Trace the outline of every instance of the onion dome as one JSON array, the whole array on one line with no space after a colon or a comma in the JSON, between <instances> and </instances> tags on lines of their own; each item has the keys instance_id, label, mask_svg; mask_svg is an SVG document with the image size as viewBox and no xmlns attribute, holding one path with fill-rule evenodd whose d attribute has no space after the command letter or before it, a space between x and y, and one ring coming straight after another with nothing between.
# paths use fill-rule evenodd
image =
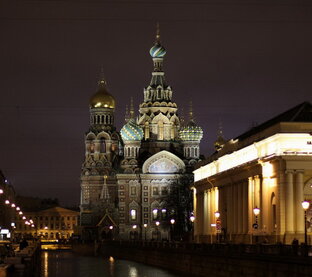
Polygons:
<instances>
[{"instance_id":1,"label":"onion dome","mask_svg":"<svg viewBox=\"0 0 312 277\"><path fill-rule=\"evenodd\" d=\"M192 119L187 125L181 128L179 132L179 136L182 141L199 141L201 140L203 136L203 132L202 128L197 125L196 124Z\"/></svg>"},{"instance_id":2,"label":"onion dome","mask_svg":"<svg viewBox=\"0 0 312 277\"><path fill-rule=\"evenodd\" d=\"M120 132L123 141L140 141L143 139L144 135L143 129L137 124L133 118L131 118L128 122L128 123L123 126Z\"/></svg>"},{"instance_id":3,"label":"onion dome","mask_svg":"<svg viewBox=\"0 0 312 277\"><path fill-rule=\"evenodd\" d=\"M97 92L90 98L90 102L89 103L91 108L109 108L114 109L115 107L115 100L113 96L108 92L106 87L106 83L104 79L103 79L99 81L99 84Z\"/></svg>"},{"instance_id":4,"label":"onion dome","mask_svg":"<svg viewBox=\"0 0 312 277\"><path fill-rule=\"evenodd\" d=\"M157 42L150 50L150 54L152 58L163 58L165 56L166 52L165 48L159 43Z\"/></svg>"}]
</instances>

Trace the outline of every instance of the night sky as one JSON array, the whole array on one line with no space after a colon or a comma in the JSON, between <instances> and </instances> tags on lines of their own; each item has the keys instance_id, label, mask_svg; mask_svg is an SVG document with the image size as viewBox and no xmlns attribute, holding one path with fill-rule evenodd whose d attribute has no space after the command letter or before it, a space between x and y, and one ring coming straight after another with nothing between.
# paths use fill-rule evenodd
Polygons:
<instances>
[{"instance_id":1,"label":"night sky","mask_svg":"<svg viewBox=\"0 0 312 277\"><path fill-rule=\"evenodd\" d=\"M29 196L59 198L64 206L78 204L80 192L80 171L84 156L84 134L89 128L89 98L96 90L100 69L102 64L109 91L116 97L117 106L115 117L117 128L121 128L124 121L125 106L133 96L136 110L143 99L143 89L150 81L152 65L149 49L154 43L156 21L160 23L162 43L166 49L165 68L167 82L172 86L174 100L186 115L190 99L192 100L197 123L204 128L204 137L201 144L202 155L211 153L220 120L226 138L232 138L279 113L304 101L310 101L312 88L312 6L309 1L258 1L254 0L238 1L180 1L170 0L150 1L146 0L128 1L81 0L77 1L5 1L0 2L0 129L0 168L8 178L18 193Z\"/></svg>"}]
</instances>

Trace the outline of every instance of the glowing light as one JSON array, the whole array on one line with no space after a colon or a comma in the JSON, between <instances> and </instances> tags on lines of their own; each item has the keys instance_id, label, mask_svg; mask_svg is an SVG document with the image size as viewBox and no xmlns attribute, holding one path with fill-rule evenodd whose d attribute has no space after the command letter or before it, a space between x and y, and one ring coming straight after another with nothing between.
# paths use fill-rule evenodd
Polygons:
<instances>
[{"instance_id":1,"label":"glowing light","mask_svg":"<svg viewBox=\"0 0 312 277\"><path fill-rule=\"evenodd\" d=\"M49 228L46 226L43 228L46 230Z\"/></svg>"},{"instance_id":2,"label":"glowing light","mask_svg":"<svg viewBox=\"0 0 312 277\"><path fill-rule=\"evenodd\" d=\"M147 226L146 222L143 226L144 226L145 229Z\"/></svg>"},{"instance_id":3,"label":"glowing light","mask_svg":"<svg viewBox=\"0 0 312 277\"><path fill-rule=\"evenodd\" d=\"M11 205L12 208L15 208L16 206L13 202Z\"/></svg>"},{"instance_id":4,"label":"glowing light","mask_svg":"<svg viewBox=\"0 0 312 277\"><path fill-rule=\"evenodd\" d=\"M305 200L305 201L302 202L302 206L305 211L309 209L310 203L310 202Z\"/></svg>"},{"instance_id":5,"label":"glowing light","mask_svg":"<svg viewBox=\"0 0 312 277\"><path fill-rule=\"evenodd\" d=\"M31 224L31 227L35 227L35 225L33 224Z\"/></svg>"},{"instance_id":6,"label":"glowing light","mask_svg":"<svg viewBox=\"0 0 312 277\"><path fill-rule=\"evenodd\" d=\"M109 262L113 263L114 261L114 259L111 255L109 258Z\"/></svg>"},{"instance_id":7,"label":"glowing light","mask_svg":"<svg viewBox=\"0 0 312 277\"><path fill-rule=\"evenodd\" d=\"M255 216L258 216L260 212L260 209L257 207L256 206L253 210Z\"/></svg>"},{"instance_id":8,"label":"glowing light","mask_svg":"<svg viewBox=\"0 0 312 277\"><path fill-rule=\"evenodd\" d=\"M23 212L21 211L20 210L19 215L23 215Z\"/></svg>"},{"instance_id":9,"label":"glowing light","mask_svg":"<svg viewBox=\"0 0 312 277\"><path fill-rule=\"evenodd\" d=\"M159 223L161 222L157 221L155 222L156 226L159 226L161 224Z\"/></svg>"},{"instance_id":10,"label":"glowing light","mask_svg":"<svg viewBox=\"0 0 312 277\"><path fill-rule=\"evenodd\" d=\"M8 204L6 205L10 204L10 201L9 200L5 200L5 204Z\"/></svg>"},{"instance_id":11,"label":"glowing light","mask_svg":"<svg viewBox=\"0 0 312 277\"><path fill-rule=\"evenodd\" d=\"M26 217L24 216L21 218L24 220L26 220Z\"/></svg>"},{"instance_id":12,"label":"glowing light","mask_svg":"<svg viewBox=\"0 0 312 277\"><path fill-rule=\"evenodd\" d=\"M132 228L135 229L137 228L137 225L133 225Z\"/></svg>"},{"instance_id":13,"label":"glowing light","mask_svg":"<svg viewBox=\"0 0 312 277\"><path fill-rule=\"evenodd\" d=\"M166 213L166 209L162 209L162 213Z\"/></svg>"},{"instance_id":14,"label":"glowing light","mask_svg":"<svg viewBox=\"0 0 312 277\"><path fill-rule=\"evenodd\" d=\"M112 224L110 227L109 225L109 229L112 230L113 228Z\"/></svg>"},{"instance_id":15,"label":"glowing light","mask_svg":"<svg viewBox=\"0 0 312 277\"><path fill-rule=\"evenodd\" d=\"M1 188L0 190L0 194L3 194L4 192Z\"/></svg>"},{"instance_id":16,"label":"glowing light","mask_svg":"<svg viewBox=\"0 0 312 277\"><path fill-rule=\"evenodd\" d=\"M218 211L215 212L215 217L218 219L220 216L220 212Z\"/></svg>"},{"instance_id":17,"label":"glowing light","mask_svg":"<svg viewBox=\"0 0 312 277\"><path fill-rule=\"evenodd\" d=\"M19 211L20 211L20 207L16 207L16 210Z\"/></svg>"},{"instance_id":18,"label":"glowing light","mask_svg":"<svg viewBox=\"0 0 312 277\"><path fill-rule=\"evenodd\" d=\"M190 221L193 222L195 221L195 216L193 215L190 216Z\"/></svg>"},{"instance_id":19,"label":"glowing light","mask_svg":"<svg viewBox=\"0 0 312 277\"><path fill-rule=\"evenodd\" d=\"M172 224L176 223L175 222L175 219L171 219L170 222Z\"/></svg>"}]
</instances>

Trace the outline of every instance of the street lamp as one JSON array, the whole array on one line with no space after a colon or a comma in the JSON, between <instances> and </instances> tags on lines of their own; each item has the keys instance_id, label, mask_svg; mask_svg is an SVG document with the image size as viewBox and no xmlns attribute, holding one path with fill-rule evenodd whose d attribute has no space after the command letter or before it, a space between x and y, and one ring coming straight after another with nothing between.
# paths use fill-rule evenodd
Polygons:
<instances>
[{"instance_id":1,"label":"street lamp","mask_svg":"<svg viewBox=\"0 0 312 277\"><path fill-rule=\"evenodd\" d=\"M253 225L253 229L257 230L258 228L258 216L260 213L260 209L256 206L253 210L253 212L255 216L255 223ZM256 238L256 243L257 241L257 236Z\"/></svg>"},{"instance_id":2,"label":"street lamp","mask_svg":"<svg viewBox=\"0 0 312 277\"><path fill-rule=\"evenodd\" d=\"M190 216L190 220L192 225L192 238L191 238L193 243L194 239L194 226L195 216L193 214Z\"/></svg>"},{"instance_id":3,"label":"street lamp","mask_svg":"<svg viewBox=\"0 0 312 277\"><path fill-rule=\"evenodd\" d=\"M147 224L145 222L144 224L143 227L144 225L145 237L145 242L146 240L146 232Z\"/></svg>"},{"instance_id":4,"label":"street lamp","mask_svg":"<svg viewBox=\"0 0 312 277\"><path fill-rule=\"evenodd\" d=\"M218 211L215 212L216 224L216 236L217 242L219 242L220 238L219 234L221 230L221 225L220 216L220 212Z\"/></svg>"},{"instance_id":5,"label":"street lamp","mask_svg":"<svg viewBox=\"0 0 312 277\"><path fill-rule=\"evenodd\" d=\"M307 219L307 210L309 209L310 203L309 201L305 200L302 203L302 207L304 210L304 225L305 223L304 232L305 230L304 237L304 242L306 246L307 244L307 223L306 225Z\"/></svg>"},{"instance_id":6,"label":"street lamp","mask_svg":"<svg viewBox=\"0 0 312 277\"><path fill-rule=\"evenodd\" d=\"M170 221L171 224L170 229L170 238L172 242L173 239L173 230L175 222L175 219L172 218Z\"/></svg>"},{"instance_id":7,"label":"street lamp","mask_svg":"<svg viewBox=\"0 0 312 277\"><path fill-rule=\"evenodd\" d=\"M3 189L0 189L0 194L3 194L4 193Z\"/></svg>"}]
</instances>

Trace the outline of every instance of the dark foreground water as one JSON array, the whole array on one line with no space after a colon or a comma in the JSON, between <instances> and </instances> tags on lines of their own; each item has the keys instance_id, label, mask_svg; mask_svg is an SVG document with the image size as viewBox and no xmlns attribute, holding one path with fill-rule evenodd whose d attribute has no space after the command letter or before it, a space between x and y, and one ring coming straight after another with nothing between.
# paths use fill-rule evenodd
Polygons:
<instances>
[{"instance_id":1,"label":"dark foreground water","mask_svg":"<svg viewBox=\"0 0 312 277\"><path fill-rule=\"evenodd\" d=\"M69 251L43 251L41 255L42 259L41 270L41 277L177 277L182 275L180 274L175 274L159 268L124 260L116 260L112 257L108 258L79 256Z\"/></svg>"}]
</instances>

